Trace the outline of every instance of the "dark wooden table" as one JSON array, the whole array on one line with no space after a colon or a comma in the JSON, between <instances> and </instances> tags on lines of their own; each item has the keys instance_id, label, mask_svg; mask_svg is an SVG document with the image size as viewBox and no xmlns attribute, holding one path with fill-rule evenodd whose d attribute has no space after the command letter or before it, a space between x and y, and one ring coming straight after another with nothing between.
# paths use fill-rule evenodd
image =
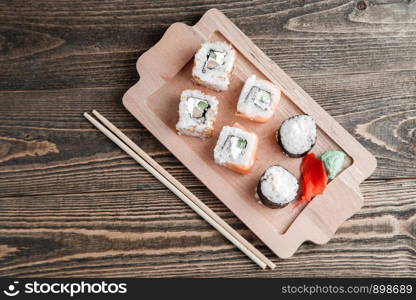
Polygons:
<instances>
[{"instance_id":1,"label":"dark wooden table","mask_svg":"<svg viewBox=\"0 0 416 300\"><path fill-rule=\"evenodd\" d=\"M344 0L322 1L246 1L104 0L100 1L62 0L0 1L0 276L140 276L415 276L416 266L416 3L412 1L357 2ZM275 257L276 271L262 271L143 169L90 125L82 116L82 112L97 108L213 209L269 257L274 255L141 125L121 105L122 94L138 80L135 65L136 59L159 39L172 22L195 23L206 10L218 7L233 21L272 59L301 85L325 109L378 158L378 167L375 173L360 186L366 200L363 209L340 228L333 239L326 245L304 244L293 258L282 260Z\"/></svg>"}]
</instances>

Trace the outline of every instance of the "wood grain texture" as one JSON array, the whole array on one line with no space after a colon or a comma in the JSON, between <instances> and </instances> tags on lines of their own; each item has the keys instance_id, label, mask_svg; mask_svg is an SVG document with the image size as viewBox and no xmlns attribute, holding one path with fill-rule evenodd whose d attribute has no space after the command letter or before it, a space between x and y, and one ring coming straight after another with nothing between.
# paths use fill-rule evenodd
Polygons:
<instances>
[{"instance_id":1,"label":"wood grain texture","mask_svg":"<svg viewBox=\"0 0 416 300\"><path fill-rule=\"evenodd\" d=\"M416 219L415 212L416 182L405 180L374 180L361 185L367 205L353 218L346 222L328 244L320 246L308 243L303 245L293 257L285 260L273 259L277 265L276 271L261 271L238 250L170 193L163 190L126 191L101 193L29 196L1 198L0 243L4 245L1 254L0 276L217 276L328 276L377 276L381 275L402 276L413 276L416 267L415 256ZM272 255L220 202L203 187L199 186L191 189L201 199L265 253Z\"/></svg>"},{"instance_id":2,"label":"wood grain texture","mask_svg":"<svg viewBox=\"0 0 416 300\"><path fill-rule=\"evenodd\" d=\"M190 1L185 4L170 0L158 1L50 1L16 1L0 2L0 212L0 276L260 276L414 276L416 269L415 255L416 153L416 14L411 14L403 21L402 11L414 12L414 1L385 1L380 13L376 2L368 1L365 11L358 10L355 1L338 0L324 1ZM330 243L323 246L305 244L293 258L288 260L273 259L279 265L274 272L262 272L148 174L83 120L81 113L96 107L198 196L267 254L272 254L217 200L121 106L120 99L126 89L138 80L135 65L137 57L157 41L172 22L195 23L206 10L218 7L271 58L292 77L327 111L378 158L378 169L362 186L366 206L342 227Z\"/></svg>"}]
</instances>

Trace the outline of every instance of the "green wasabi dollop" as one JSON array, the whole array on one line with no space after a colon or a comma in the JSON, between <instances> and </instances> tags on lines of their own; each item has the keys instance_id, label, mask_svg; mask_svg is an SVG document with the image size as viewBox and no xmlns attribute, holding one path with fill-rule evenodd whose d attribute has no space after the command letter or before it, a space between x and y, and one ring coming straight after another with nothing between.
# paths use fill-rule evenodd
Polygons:
<instances>
[{"instance_id":1,"label":"green wasabi dollop","mask_svg":"<svg viewBox=\"0 0 416 300\"><path fill-rule=\"evenodd\" d=\"M333 150L329 150L320 156L320 161L321 159L324 163L325 167L329 179L334 179L335 177L342 168L344 161L345 157L345 153L341 151Z\"/></svg>"}]
</instances>

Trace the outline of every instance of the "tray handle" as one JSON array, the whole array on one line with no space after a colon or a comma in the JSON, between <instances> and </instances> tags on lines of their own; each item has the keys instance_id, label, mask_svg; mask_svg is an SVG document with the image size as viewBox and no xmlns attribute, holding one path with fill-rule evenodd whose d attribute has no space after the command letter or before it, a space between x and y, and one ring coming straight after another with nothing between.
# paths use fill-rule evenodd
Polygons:
<instances>
[{"instance_id":1,"label":"tray handle","mask_svg":"<svg viewBox=\"0 0 416 300\"><path fill-rule=\"evenodd\" d=\"M345 221L357 212L363 204L364 200L355 181L349 181L350 174L347 170L341 174L337 180L329 184L324 194L316 197L306 205L304 209L294 221L285 233L286 239L290 244L278 255L283 258L287 258L293 255L301 244L306 241L310 241L316 244L324 244L328 242L342 224ZM350 186L348 182L352 183Z\"/></svg>"},{"instance_id":2,"label":"tray handle","mask_svg":"<svg viewBox=\"0 0 416 300\"><path fill-rule=\"evenodd\" d=\"M140 56L136 64L136 68L140 77L139 84L144 86L148 85L152 86L154 91L155 86L160 86L175 76L192 58L201 43L201 37L189 26L183 23L173 23L166 31L158 42L152 47Z\"/></svg>"}]
</instances>

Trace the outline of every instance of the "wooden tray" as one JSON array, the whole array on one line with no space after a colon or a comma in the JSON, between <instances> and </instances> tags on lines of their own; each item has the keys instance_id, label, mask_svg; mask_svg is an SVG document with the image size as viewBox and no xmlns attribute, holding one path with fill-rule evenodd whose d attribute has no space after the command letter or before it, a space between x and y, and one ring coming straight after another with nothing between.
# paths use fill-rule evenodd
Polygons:
<instances>
[{"instance_id":1,"label":"wooden tray","mask_svg":"<svg viewBox=\"0 0 416 300\"><path fill-rule=\"evenodd\" d=\"M360 209L363 203L363 199L359 191L359 184L376 169L376 159L363 147L325 111L226 17L218 10L212 9L205 13L199 22L193 28L180 22L170 26L160 41L140 57L137 63L137 69L141 80L128 90L122 99L126 108L156 137L276 254L282 258L290 257L304 241L308 240L318 244L326 243L344 221ZM324 194L316 197L304 207L289 205L282 209L270 209L258 203L254 196L256 186L261 175L267 167L273 164L281 164L299 178L301 159L288 158L282 152L275 139L275 132L283 120L291 116L303 113L313 116L318 125L318 141L312 151L318 155L329 149L342 149L348 156L345 168L328 186ZM191 81L191 71L194 55L203 41L227 41L236 49L237 57L229 91L218 93L194 85ZM213 160L213 149L222 126L233 124L236 120L249 130L257 133L259 140L258 158L250 175L240 175L215 164ZM175 126L178 119L178 104L181 91L187 88L197 88L218 97L220 104L213 138L205 139L176 135ZM282 91L282 98L274 118L264 125L235 117L236 103L244 81L250 74L255 74L276 84Z\"/></svg>"}]
</instances>

